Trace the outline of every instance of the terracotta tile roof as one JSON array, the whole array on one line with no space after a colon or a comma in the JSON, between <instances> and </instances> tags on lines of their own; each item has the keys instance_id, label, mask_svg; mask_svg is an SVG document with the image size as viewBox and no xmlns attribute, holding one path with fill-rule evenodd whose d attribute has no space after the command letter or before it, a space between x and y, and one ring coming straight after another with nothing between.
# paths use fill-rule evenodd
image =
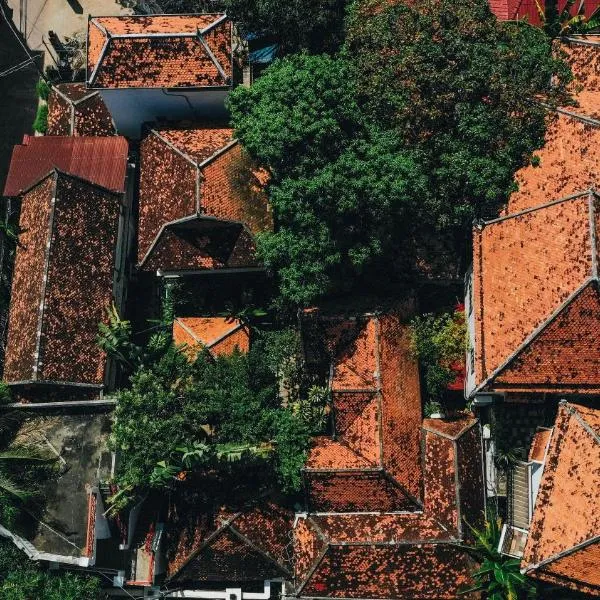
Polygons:
<instances>
[{"instance_id":1,"label":"terracotta tile roof","mask_svg":"<svg viewBox=\"0 0 600 600\"><path fill-rule=\"evenodd\" d=\"M323 437L315 439L306 464L306 476L309 487L309 497L314 510L370 510L375 506L388 510L403 510L418 507L421 490L419 432L421 409L418 368L410 354L408 329L394 315L379 316L346 322L334 319L329 323L330 347L335 347L330 385L332 396L336 441Z\"/></svg>"},{"instance_id":2,"label":"terracotta tile roof","mask_svg":"<svg viewBox=\"0 0 600 600\"><path fill-rule=\"evenodd\" d=\"M166 126L149 132L141 144L139 235L138 246L138 261L145 270L166 270L258 266L254 257L254 243L251 236L237 229L236 235L231 227L228 233L221 231L227 239L220 243L217 230L225 223L243 223L252 234L272 228L272 219L266 196L263 192L259 174L246 163L240 146L232 139L232 129L205 125L189 127ZM182 231L187 228L209 228L213 226L214 232L206 235L206 245L225 244L228 250L211 253L211 248L200 257L197 250L189 247L190 235L185 236ZM172 250L162 251L160 257L156 256L158 242L177 247ZM171 230L166 241L160 239L167 229ZM200 219L193 224L193 215Z\"/></svg>"},{"instance_id":3,"label":"terracotta tile roof","mask_svg":"<svg viewBox=\"0 0 600 600\"><path fill-rule=\"evenodd\" d=\"M248 352L250 345L250 336L249 331L239 320L226 317L176 317L173 324L173 340L176 345L186 345L189 352L193 358L201 348L206 348L214 355L224 355L231 354L235 348L243 352Z\"/></svg>"},{"instance_id":4,"label":"terracotta tile roof","mask_svg":"<svg viewBox=\"0 0 600 600\"><path fill-rule=\"evenodd\" d=\"M120 195L80 179L55 170L22 196L20 227L22 232L16 254L4 374L5 380L10 383L28 382L75 383L101 387L104 379L105 357L96 344L98 324L105 316L106 307L113 301L113 278L118 226L121 209Z\"/></svg>"},{"instance_id":5,"label":"terracotta tile roof","mask_svg":"<svg viewBox=\"0 0 600 600\"><path fill-rule=\"evenodd\" d=\"M282 577L290 578L290 534L294 517L292 512L272 501L263 499L236 512L225 508L218 509L211 517L211 511L193 511L185 517L194 519L196 525L184 524L174 527L174 519L169 517L169 546L167 573L168 581L173 583L209 581L252 581Z\"/></svg>"},{"instance_id":6,"label":"terracotta tile roof","mask_svg":"<svg viewBox=\"0 0 600 600\"><path fill-rule=\"evenodd\" d=\"M600 110L600 35L575 36L555 42L556 51L564 55L572 70L574 77L570 90L575 106L564 106L551 116L543 147L534 153L539 159L539 166L530 165L519 170L516 175L518 189L509 199L506 214L541 205L585 189L598 187L598 171L597 166L599 159L598 143L600 139ZM591 5L598 6L598 0L592 3L585 2L586 15Z\"/></svg>"},{"instance_id":7,"label":"terracotta tile roof","mask_svg":"<svg viewBox=\"0 0 600 600\"><path fill-rule=\"evenodd\" d=\"M92 88L196 88L227 87L231 86L232 70L232 26L225 14L200 14L196 15L171 15L100 17L90 18L88 25L87 85Z\"/></svg>"},{"instance_id":8,"label":"terracotta tile roof","mask_svg":"<svg viewBox=\"0 0 600 600\"><path fill-rule=\"evenodd\" d=\"M594 194L584 193L578 196L486 223L474 230L473 294L475 317L475 385L489 389L543 389L584 390L600 389L600 349L597 336L600 326L597 308L599 302L596 269L598 254L596 239L598 200Z\"/></svg>"},{"instance_id":9,"label":"terracotta tile roof","mask_svg":"<svg viewBox=\"0 0 600 600\"><path fill-rule=\"evenodd\" d=\"M528 575L595 596L600 596L600 497L597 492L600 487L600 410L564 402L560 406L553 431L522 562L522 567Z\"/></svg>"},{"instance_id":10,"label":"terracotta tile roof","mask_svg":"<svg viewBox=\"0 0 600 600\"><path fill-rule=\"evenodd\" d=\"M529 461L544 462L552 431L551 429L539 429L534 435L530 450L528 457Z\"/></svg>"},{"instance_id":11,"label":"terracotta tile roof","mask_svg":"<svg viewBox=\"0 0 600 600\"><path fill-rule=\"evenodd\" d=\"M455 598L460 587L469 583L473 565L469 556L454 544L463 537L462 518L478 524L483 510L483 479L480 429L472 416L465 413L448 422L427 420L423 423L424 461L424 503L422 509L409 512L391 512L379 496L377 488L369 480L364 487L354 481L357 504L348 508L359 512L300 515L294 526L294 548L297 595L301 597L362 598L431 598L432 590L436 590L436 598ZM371 504L363 499L370 496L380 502ZM350 474L337 471L332 477L344 477Z\"/></svg>"},{"instance_id":12,"label":"terracotta tile roof","mask_svg":"<svg viewBox=\"0 0 600 600\"><path fill-rule=\"evenodd\" d=\"M52 87L48 100L48 125L47 136L106 136L115 135L116 131L112 118L106 106L99 93L87 89L84 83L63 83Z\"/></svg>"},{"instance_id":13,"label":"terracotta tile roof","mask_svg":"<svg viewBox=\"0 0 600 600\"><path fill-rule=\"evenodd\" d=\"M126 139L122 137L74 137L52 136L35 137L25 136L22 144L14 147L4 191L4 196L16 196L30 187L55 168L116 192L124 192L127 165L128 147Z\"/></svg>"}]
</instances>

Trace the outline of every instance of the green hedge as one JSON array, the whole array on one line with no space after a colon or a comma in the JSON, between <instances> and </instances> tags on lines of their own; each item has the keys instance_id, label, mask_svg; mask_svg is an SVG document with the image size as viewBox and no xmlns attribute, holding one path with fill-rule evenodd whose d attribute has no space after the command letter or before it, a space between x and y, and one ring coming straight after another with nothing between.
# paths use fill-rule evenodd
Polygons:
<instances>
[{"instance_id":1,"label":"green hedge","mask_svg":"<svg viewBox=\"0 0 600 600\"><path fill-rule=\"evenodd\" d=\"M40 133L45 134L47 130L48 124L48 107L46 103L41 103L38 107L35 119L33 125L33 130Z\"/></svg>"}]
</instances>

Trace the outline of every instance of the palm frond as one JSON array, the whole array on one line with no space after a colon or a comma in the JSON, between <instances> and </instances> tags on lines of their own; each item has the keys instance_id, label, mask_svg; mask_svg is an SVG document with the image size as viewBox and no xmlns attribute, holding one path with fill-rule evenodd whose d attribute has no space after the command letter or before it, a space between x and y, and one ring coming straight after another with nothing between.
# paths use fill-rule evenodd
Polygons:
<instances>
[{"instance_id":1,"label":"palm frond","mask_svg":"<svg viewBox=\"0 0 600 600\"><path fill-rule=\"evenodd\" d=\"M0 474L0 491L16 500L20 502L25 502L31 497L31 493L27 490L18 486L8 477L1 473Z\"/></svg>"}]
</instances>

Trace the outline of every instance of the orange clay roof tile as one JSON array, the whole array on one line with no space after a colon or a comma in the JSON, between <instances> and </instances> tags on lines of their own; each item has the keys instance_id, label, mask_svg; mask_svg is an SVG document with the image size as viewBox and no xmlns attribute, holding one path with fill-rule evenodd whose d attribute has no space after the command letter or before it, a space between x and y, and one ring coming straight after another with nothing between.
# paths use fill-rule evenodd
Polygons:
<instances>
[{"instance_id":1,"label":"orange clay roof tile","mask_svg":"<svg viewBox=\"0 0 600 600\"><path fill-rule=\"evenodd\" d=\"M490 222L475 230L473 288L475 319L475 375L477 386L487 382L490 377L502 377L502 369L507 366L507 362L559 309L594 277L598 250L592 243L595 237L595 223L589 219L598 209L599 203L594 194L586 194ZM560 353L551 362L554 379L541 373L536 376L530 372L533 364L540 365L541 358L535 358L518 376L514 374L518 364L510 365L513 375L506 375L512 384L539 384L552 385L553 381L560 383L567 375L556 371L555 367L560 364ZM560 338L562 347L566 345L564 323L559 334L550 332L541 356L550 352L551 340ZM576 330L566 335L574 344L581 335L581 327L574 325ZM597 344L593 343L589 350L596 358L600 353Z\"/></svg>"},{"instance_id":2,"label":"orange clay roof tile","mask_svg":"<svg viewBox=\"0 0 600 600\"><path fill-rule=\"evenodd\" d=\"M176 345L185 345L186 351L191 358L195 357L202 347L206 347L213 355L229 355L237 348L240 352L248 352L250 344L249 330L238 320L226 317L175 317L172 328L173 340Z\"/></svg>"},{"instance_id":3,"label":"orange clay roof tile","mask_svg":"<svg viewBox=\"0 0 600 600\"><path fill-rule=\"evenodd\" d=\"M45 135L54 136L106 136L115 135L116 131L110 114L99 93L86 88L85 83L63 83L55 86L51 89L48 101L48 129Z\"/></svg>"},{"instance_id":4,"label":"orange clay roof tile","mask_svg":"<svg viewBox=\"0 0 600 600\"><path fill-rule=\"evenodd\" d=\"M88 25L88 63L87 84L93 88L123 88L230 87L232 73L231 22L222 14L206 14L202 15L173 15L102 17L91 18Z\"/></svg>"},{"instance_id":5,"label":"orange clay roof tile","mask_svg":"<svg viewBox=\"0 0 600 600\"><path fill-rule=\"evenodd\" d=\"M593 595L600 595L600 554L598 550L598 537L600 533L600 446L600 410L563 402L560 406L552 434L530 529L521 565L530 576L557 582L579 591L592 591Z\"/></svg>"},{"instance_id":6,"label":"orange clay roof tile","mask_svg":"<svg viewBox=\"0 0 600 600\"><path fill-rule=\"evenodd\" d=\"M5 380L13 383L27 381L58 383L65 382L101 387L104 382L105 356L96 343L98 325L105 317L107 308L113 300L113 278L119 218L121 210L120 196L76 177L55 171L23 195L20 219L21 237L16 254L4 373Z\"/></svg>"},{"instance_id":7,"label":"orange clay roof tile","mask_svg":"<svg viewBox=\"0 0 600 600\"><path fill-rule=\"evenodd\" d=\"M218 223L242 223L253 233L272 228L272 219L266 196L258 184L256 173L246 161L241 147L233 142L231 129L208 125L182 126L169 125L152 131L141 142L138 260L144 270L165 270L233 268L258 266L253 238L249 231L231 228L224 230ZM192 231L204 229L203 240ZM195 224L189 220L200 212ZM212 224L212 231L206 230ZM211 157L215 158L203 165Z\"/></svg>"},{"instance_id":8,"label":"orange clay roof tile","mask_svg":"<svg viewBox=\"0 0 600 600\"><path fill-rule=\"evenodd\" d=\"M542 429L537 431L534 435L530 449L529 456L529 460L532 461L543 462L545 458L546 452L552 431L551 429Z\"/></svg>"}]
</instances>

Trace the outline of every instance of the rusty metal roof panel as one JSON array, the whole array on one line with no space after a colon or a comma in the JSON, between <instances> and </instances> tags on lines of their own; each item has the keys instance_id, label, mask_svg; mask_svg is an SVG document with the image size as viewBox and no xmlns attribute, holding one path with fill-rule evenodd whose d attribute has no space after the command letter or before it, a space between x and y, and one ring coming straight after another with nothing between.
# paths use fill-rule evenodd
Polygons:
<instances>
[{"instance_id":1,"label":"rusty metal roof panel","mask_svg":"<svg viewBox=\"0 0 600 600\"><path fill-rule=\"evenodd\" d=\"M15 146L4 191L4 196L16 196L29 188L54 168L81 178L115 192L124 192L128 152L128 144L125 138L116 136L106 137L77 137L57 136L37 137L25 136L22 144Z\"/></svg>"}]
</instances>

